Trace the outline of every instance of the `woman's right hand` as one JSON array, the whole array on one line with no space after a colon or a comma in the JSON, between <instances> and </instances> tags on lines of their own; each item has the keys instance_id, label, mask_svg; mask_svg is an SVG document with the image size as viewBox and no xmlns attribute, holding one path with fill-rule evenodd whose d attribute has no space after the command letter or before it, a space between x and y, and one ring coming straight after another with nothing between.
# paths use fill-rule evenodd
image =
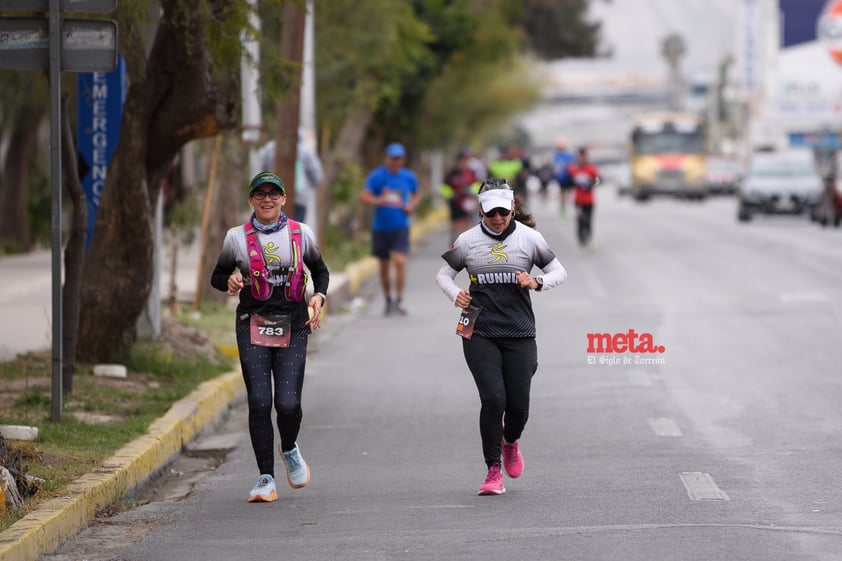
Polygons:
<instances>
[{"instance_id":1,"label":"woman's right hand","mask_svg":"<svg viewBox=\"0 0 842 561\"><path fill-rule=\"evenodd\" d=\"M234 273L229 276L228 283L228 294L234 296L244 287L242 275L239 273Z\"/></svg>"},{"instance_id":2,"label":"woman's right hand","mask_svg":"<svg viewBox=\"0 0 842 561\"><path fill-rule=\"evenodd\" d=\"M455 300L455 307L466 308L470 305L471 300L471 296L469 290L465 289L460 291L457 296Z\"/></svg>"}]
</instances>

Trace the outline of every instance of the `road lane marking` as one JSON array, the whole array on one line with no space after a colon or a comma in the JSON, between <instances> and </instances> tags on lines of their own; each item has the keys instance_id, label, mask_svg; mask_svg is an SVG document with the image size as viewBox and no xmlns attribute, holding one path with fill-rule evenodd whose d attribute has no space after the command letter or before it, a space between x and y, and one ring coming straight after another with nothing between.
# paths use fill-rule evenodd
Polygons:
<instances>
[{"instance_id":1,"label":"road lane marking","mask_svg":"<svg viewBox=\"0 0 842 561\"><path fill-rule=\"evenodd\" d=\"M812 536L842 536L842 531L837 527L793 526L785 526L773 524L731 523L661 523L659 524L622 524L598 526L552 526L505 528L490 528L486 530L466 529L459 527L440 528L436 530L437 534L444 538L455 536L462 539L468 533L467 543L488 542L494 540L536 538L590 534L616 534L620 532L639 533L643 531L653 531L663 536L665 530L680 530L684 536L687 529L697 529L752 530L780 534L800 534ZM407 540L409 535L424 538L429 537L430 529L413 529L400 532L399 540ZM336 540L347 540L347 536L343 535ZM230 542L232 538L226 536L226 540ZM375 529L368 532L374 535Z\"/></svg>"},{"instance_id":2,"label":"road lane marking","mask_svg":"<svg viewBox=\"0 0 842 561\"><path fill-rule=\"evenodd\" d=\"M653 385L652 381L650 377L645 371L639 370L632 370L626 372L626 377L629 383L633 386L646 387L650 387Z\"/></svg>"},{"instance_id":3,"label":"road lane marking","mask_svg":"<svg viewBox=\"0 0 842 561\"><path fill-rule=\"evenodd\" d=\"M779 294L780 303L821 303L828 302L830 299L827 293L814 291L812 292L801 292L783 293Z\"/></svg>"},{"instance_id":4,"label":"road lane marking","mask_svg":"<svg viewBox=\"0 0 842 561\"><path fill-rule=\"evenodd\" d=\"M653 431L657 436L678 437L683 436L682 432L675 421L670 418L649 418L648 422Z\"/></svg>"},{"instance_id":5,"label":"road lane marking","mask_svg":"<svg viewBox=\"0 0 842 561\"><path fill-rule=\"evenodd\" d=\"M409 509L470 509L474 508L474 505L452 504L443 504L439 505L412 505L406 507Z\"/></svg>"},{"instance_id":6,"label":"road lane marking","mask_svg":"<svg viewBox=\"0 0 842 561\"><path fill-rule=\"evenodd\" d=\"M718 500L730 500L727 494L718 487L713 479L709 474L700 472L683 472L680 476L691 500L697 501Z\"/></svg>"}]
</instances>

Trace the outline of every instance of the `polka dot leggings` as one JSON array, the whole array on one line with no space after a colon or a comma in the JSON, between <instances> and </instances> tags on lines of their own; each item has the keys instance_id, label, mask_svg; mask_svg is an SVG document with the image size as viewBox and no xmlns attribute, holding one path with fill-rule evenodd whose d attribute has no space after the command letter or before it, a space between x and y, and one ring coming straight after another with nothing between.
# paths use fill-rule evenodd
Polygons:
<instances>
[{"instance_id":1,"label":"polka dot leggings","mask_svg":"<svg viewBox=\"0 0 842 561\"><path fill-rule=\"evenodd\" d=\"M260 474L271 474L274 478L274 431L271 418L273 403L276 413L282 451L288 451L294 449L302 418L301 396L304 378L308 337L307 330L293 331L289 348L275 348L252 345L250 341L249 316L238 321L236 330L240 361L247 393L250 438Z\"/></svg>"}]
</instances>

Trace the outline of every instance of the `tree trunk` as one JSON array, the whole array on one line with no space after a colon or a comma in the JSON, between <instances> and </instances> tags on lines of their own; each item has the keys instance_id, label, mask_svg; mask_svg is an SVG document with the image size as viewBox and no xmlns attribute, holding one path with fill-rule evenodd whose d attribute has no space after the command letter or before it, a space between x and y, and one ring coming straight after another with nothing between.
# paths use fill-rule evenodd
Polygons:
<instances>
[{"instance_id":1,"label":"tree trunk","mask_svg":"<svg viewBox=\"0 0 842 561\"><path fill-rule=\"evenodd\" d=\"M82 286L82 305L80 318L78 356L81 361L98 362L118 360L124 357L136 337L135 325L149 298L154 276L153 249L153 219L162 181L180 149L189 141L218 134L221 130L236 126L238 88L213 70L206 41L206 29L215 14L223 13L233 0L214 1L209 17L182 0L162 0L162 15L146 64L139 30L130 29L133 23L125 18L119 21L130 28L123 36L127 38L122 45L131 84L125 100L119 140L110 163L91 244L85 262L85 278L92 280Z\"/></svg>"},{"instance_id":2,"label":"tree trunk","mask_svg":"<svg viewBox=\"0 0 842 561\"><path fill-rule=\"evenodd\" d=\"M343 124L333 150L327 153L324 159L324 184L329 186L334 184L344 165L358 162L361 147L373 115L370 106L359 106L351 112Z\"/></svg>"},{"instance_id":3,"label":"tree trunk","mask_svg":"<svg viewBox=\"0 0 842 561\"><path fill-rule=\"evenodd\" d=\"M346 166L358 163L362 145L373 116L372 108L362 105L353 110L343 124L333 150L327 153L324 159L324 185L330 187L335 183ZM362 230L360 226L363 214L369 211L356 203L352 208L346 209L338 221L344 228L347 239L358 239ZM333 205L329 203L324 205L326 213Z\"/></svg>"},{"instance_id":4,"label":"tree trunk","mask_svg":"<svg viewBox=\"0 0 842 561\"><path fill-rule=\"evenodd\" d=\"M305 21L306 11L298 2L287 1L284 5L281 39L281 56L296 65L292 83L286 95L281 98L277 104L275 135L276 146L274 163L275 169L286 185L287 199L284 212L292 218L295 213L295 173L297 157L298 131L300 119L300 94L304 44Z\"/></svg>"},{"instance_id":5,"label":"tree trunk","mask_svg":"<svg viewBox=\"0 0 842 561\"><path fill-rule=\"evenodd\" d=\"M0 243L12 243L19 246L21 251L29 251L33 244L27 209L29 170L29 162L36 143L38 127L44 112L38 113L31 108L23 108L18 114L14 124L4 162L0 169L2 173L0 180L0 214L3 218L0 222Z\"/></svg>"},{"instance_id":6,"label":"tree trunk","mask_svg":"<svg viewBox=\"0 0 842 561\"><path fill-rule=\"evenodd\" d=\"M243 145L236 136L226 134L224 140L215 199L207 236L207 257L204 264L200 265L202 299L220 303L227 302L231 298L224 292L218 291L210 286L210 276L215 266L226 234L229 229L243 223L246 217L244 212L247 193L246 184L240 170L247 169L248 154L243 150Z\"/></svg>"},{"instance_id":7,"label":"tree trunk","mask_svg":"<svg viewBox=\"0 0 842 561\"><path fill-rule=\"evenodd\" d=\"M67 93L62 98L62 155L64 182L72 205L71 231L65 250L65 277L62 296L62 322L63 340L62 389L64 395L71 395L75 370L80 306L80 296L87 230L87 202L79 177L74 137L67 108Z\"/></svg>"},{"instance_id":8,"label":"tree trunk","mask_svg":"<svg viewBox=\"0 0 842 561\"><path fill-rule=\"evenodd\" d=\"M130 88L124 107L119 140L110 163L99 209L97 213L92 241L85 262L85 277L93 281L82 286L83 305L80 316L79 359L91 362L111 362L120 359L134 340L136 320L143 310L151 288L153 257L152 209L149 199L144 162L146 138L143 95L133 94L132 90L141 89L140 85Z\"/></svg>"}]
</instances>

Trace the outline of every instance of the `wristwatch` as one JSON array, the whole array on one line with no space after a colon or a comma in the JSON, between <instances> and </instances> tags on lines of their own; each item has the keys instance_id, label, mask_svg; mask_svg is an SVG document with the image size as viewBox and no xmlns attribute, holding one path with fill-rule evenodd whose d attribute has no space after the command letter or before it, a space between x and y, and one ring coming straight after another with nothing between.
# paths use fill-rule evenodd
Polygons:
<instances>
[{"instance_id":1,"label":"wristwatch","mask_svg":"<svg viewBox=\"0 0 842 561\"><path fill-rule=\"evenodd\" d=\"M536 285L535 291L541 291L543 287L543 278L541 277L535 277Z\"/></svg>"}]
</instances>

